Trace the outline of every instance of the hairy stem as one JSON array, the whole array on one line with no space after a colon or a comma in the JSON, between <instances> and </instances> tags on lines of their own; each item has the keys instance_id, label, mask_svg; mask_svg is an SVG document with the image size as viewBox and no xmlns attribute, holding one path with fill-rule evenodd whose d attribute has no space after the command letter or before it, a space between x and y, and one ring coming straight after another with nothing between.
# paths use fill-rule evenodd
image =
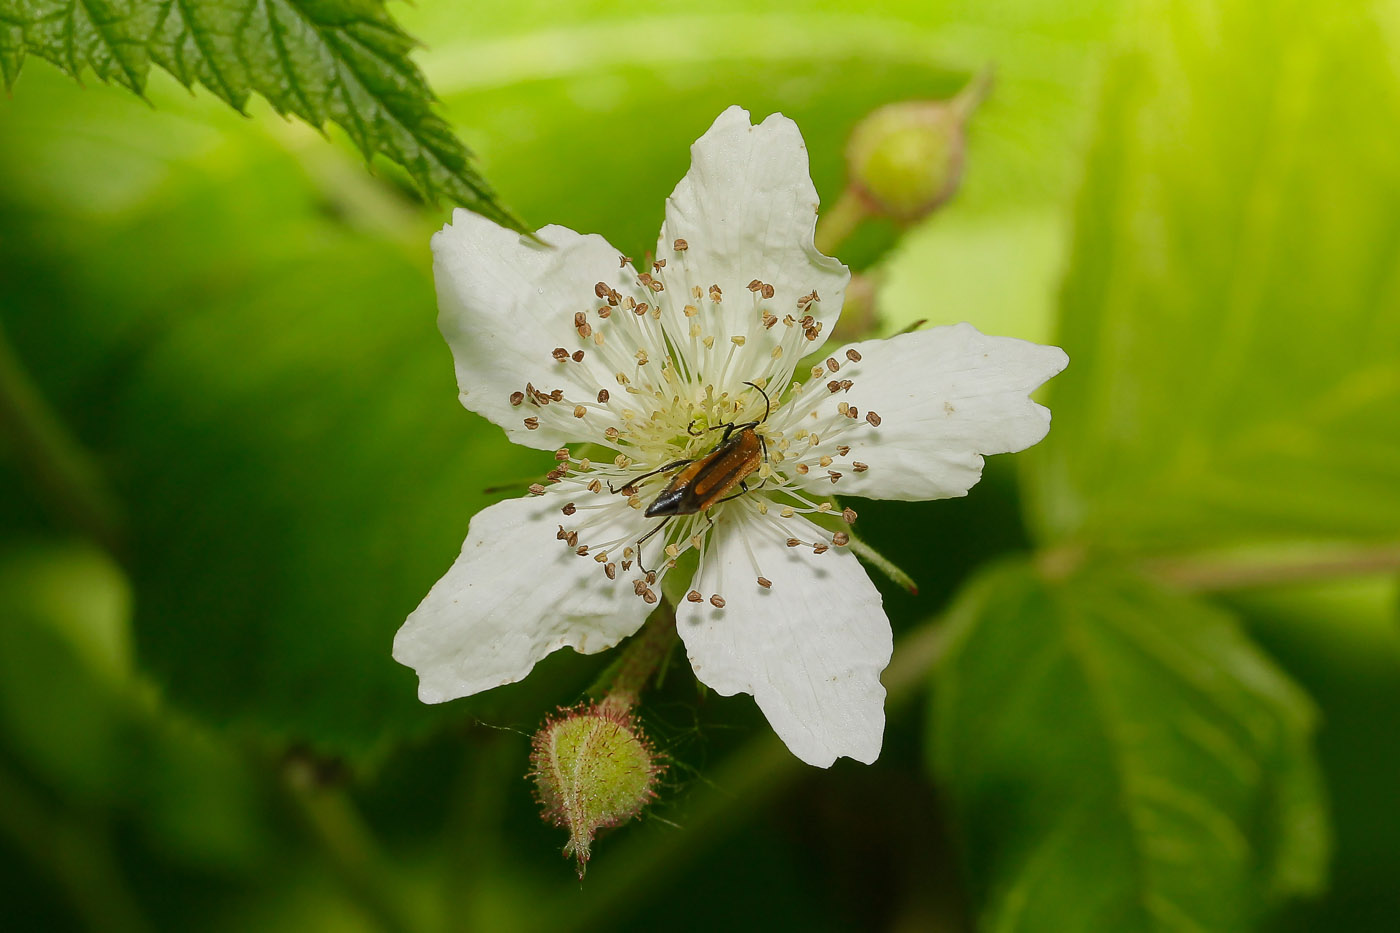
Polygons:
<instances>
[{"instance_id":1,"label":"hairy stem","mask_svg":"<svg viewBox=\"0 0 1400 933\"><path fill-rule=\"evenodd\" d=\"M637 705L644 690L654 675L669 656L678 639L674 608L668 599L663 598L656 612L651 615L639 633L629 641L617 663L612 666L605 676L610 678L602 692L605 696L601 705L625 711Z\"/></svg>"}]
</instances>

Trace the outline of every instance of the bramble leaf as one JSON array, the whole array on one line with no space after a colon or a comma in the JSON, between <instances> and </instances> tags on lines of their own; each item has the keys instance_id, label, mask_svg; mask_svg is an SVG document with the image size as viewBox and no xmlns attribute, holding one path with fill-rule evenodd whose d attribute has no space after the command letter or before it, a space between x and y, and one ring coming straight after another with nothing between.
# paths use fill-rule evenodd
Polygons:
<instances>
[{"instance_id":1,"label":"bramble leaf","mask_svg":"<svg viewBox=\"0 0 1400 933\"><path fill-rule=\"evenodd\" d=\"M47 60L77 79L87 71L143 95L152 62L189 87L200 84L242 113L253 93L264 97L279 114L297 116L319 129L329 121L341 127L368 161L379 154L401 166L426 198L460 204L514 229L524 229L473 167L468 150L436 111L434 94L408 55L415 42L398 27L379 0L0 0L0 70L7 89L13 86L28 53Z\"/></svg>"}]
</instances>

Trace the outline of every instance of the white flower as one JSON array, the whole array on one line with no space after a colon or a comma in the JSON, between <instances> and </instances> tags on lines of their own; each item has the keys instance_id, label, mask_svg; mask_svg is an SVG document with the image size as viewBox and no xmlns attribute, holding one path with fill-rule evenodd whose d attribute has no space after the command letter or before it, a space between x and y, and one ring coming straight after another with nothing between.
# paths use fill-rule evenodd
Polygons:
<instances>
[{"instance_id":1,"label":"white flower","mask_svg":"<svg viewBox=\"0 0 1400 933\"><path fill-rule=\"evenodd\" d=\"M654 265L641 274L601 237L546 226L534 242L463 210L433 240L441 328L453 351L462 404L500 425L517 444L556 451L556 468L525 497L495 504L473 517L460 557L398 631L393 656L420 674L420 699L433 704L521 680L543 656L567 645L585 654L604 650L637 631L657 600L663 574L695 561L688 596L676 607L678 627L697 678L722 695L750 693L794 755L824 767L843 755L868 763L879 755L884 725L882 673L893 643L881 598L839 531L856 513L830 506L827 495L913 500L963 496L980 477L984 455L1025 449L1047 434L1050 413L1026 396L1068 363L1061 349L985 335L966 323L841 347L811 370L794 368L821 344L838 317L850 271L813 247L817 200L799 130L778 114L753 127L746 111L733 106L693 145L691 169L668 200ZM667 484L689 488L690 514L646 518ZM722 470L702 460L727 436L736 447ZM591 459L567 444L596 444Z\"/></svg>"}]
</instances>

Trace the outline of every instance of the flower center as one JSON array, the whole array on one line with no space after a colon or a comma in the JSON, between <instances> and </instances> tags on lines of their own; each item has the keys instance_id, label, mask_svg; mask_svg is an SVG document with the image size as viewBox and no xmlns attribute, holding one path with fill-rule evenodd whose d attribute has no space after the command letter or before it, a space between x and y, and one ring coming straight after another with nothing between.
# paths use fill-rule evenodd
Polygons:
<instances>
[{"instance_id":1,"label":"flower center","mask_svg":"<svg viewBox=\"0 0 1400 933\"><path fill-rule=\"evenodd\" d=\"M622 256L618 274L633 274L632 281L597 282L586 310L571 311L575 347L555 347L548 363L559 384L548 391L530 384L510 395L528 430L548 427L592 445L576 452L564 447L556 452L557 466L531 492L566 498L556 536L580 556L594 559L609 578L630 574L637 594L649 603L659 600L653 585L688 551L697 550L703 571L706 547L716 523L729 509L760 533L775 534L789 546L809 545L817 555L849 541L845 532L828 533L804 517L820 513L852 521L856 513L807 497L796 482L815 468L827 470L834 485L843 475L818 445L859 423L848 405L832 418L800 421L795 408L800 396L848 390L852 377L819 383L828 370L817 366L807 389L791 379L797 360L818 342L823 328L810 311L820 299L815 290L796 299L794 313L778 314L775 287L756 278L747 285L748 296L726 297L719 285L697 282L686 261L687 243L675 240L670 258L652 262L651 271L638 274ZM773 585L755 565L758 586ZM709 601L722 608L724 599L714 593ZM839 369L835 359L828 361L831 375ZM705 598L693 589L687 599Z\"/></svg>"}]
</instances>

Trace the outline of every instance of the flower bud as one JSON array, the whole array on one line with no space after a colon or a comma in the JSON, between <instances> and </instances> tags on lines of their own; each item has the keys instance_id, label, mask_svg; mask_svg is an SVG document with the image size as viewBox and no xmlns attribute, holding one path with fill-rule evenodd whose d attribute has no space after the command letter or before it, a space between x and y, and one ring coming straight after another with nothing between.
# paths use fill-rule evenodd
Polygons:
<instances>
[{"instance_id":1,"label":"flower bud","mask_svg":"<svg viewBox=\"0 0 1400 933\"><path fill-rule=\"evenodd\" d=\"M927 216L951 198L959 185L965 156L965 127L968 118L985 92L988 80L984 77L976 79L954 99L941 101L912 101L889 104L870 113L853 130L845 151L850 184L872 213L908 222Z\"/></svg>"},{"instance_id":2,"label":"flower bud","mask_svg":"<svg viewBox=\"0 0 1400 933\"><path fill-rule=\"evenodd\" d=\"M654 751L632 715L614 705L604 703L573 708L546 722L533 738L532 765L537 794L546 821L569 830L569 839L563 852L576 858L581 879L590 856L592 842L598 830L618 826L637 816L655 794L653 788L662 767L657 764Z\"/></svg>"}]
</instances>

